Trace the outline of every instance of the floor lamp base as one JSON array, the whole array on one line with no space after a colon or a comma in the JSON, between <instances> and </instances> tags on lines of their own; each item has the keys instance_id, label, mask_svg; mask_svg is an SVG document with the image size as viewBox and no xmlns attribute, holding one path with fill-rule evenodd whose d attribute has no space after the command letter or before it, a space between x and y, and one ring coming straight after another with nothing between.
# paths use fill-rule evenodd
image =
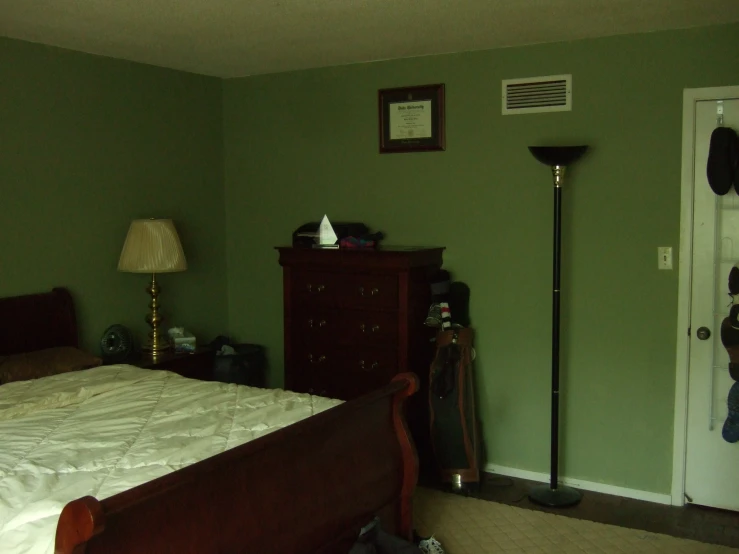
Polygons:
<instances>
[{"instance_id":1,"label":"floor lamp base","mask_svg":"<svg viewBox=\"0 0 739 554\"><path fill-rule=\"evenodd\" d=\"M582 500L582 492L570 487L559 485L556 489L552 489L549 484L545 485L538 485L532 488L529 493L529 499L538 504L549 507L567 507L576 505Z\"/></svg>"}]
</instances>

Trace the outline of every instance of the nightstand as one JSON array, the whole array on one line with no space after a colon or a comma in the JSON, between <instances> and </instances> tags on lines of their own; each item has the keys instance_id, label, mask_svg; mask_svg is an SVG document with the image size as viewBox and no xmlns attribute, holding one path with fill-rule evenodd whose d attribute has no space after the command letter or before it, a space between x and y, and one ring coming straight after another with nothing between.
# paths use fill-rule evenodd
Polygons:
<instances>
[{"instance_id":1,"label":"nightstand","mask_svg":"<svg viewBox=\"0 0 739 554\"><path fill-rule=\"evenodd\" d=\"M133 364L143 368L152 369L158 369L171 371L188 378L209 381L213 380L213 372L215 353L210 347L198 347L194 353L175 353L173 350L167 351L159 355L154 359L144 352L139 359L139 360Z\"/></svg>"}]
</instances>

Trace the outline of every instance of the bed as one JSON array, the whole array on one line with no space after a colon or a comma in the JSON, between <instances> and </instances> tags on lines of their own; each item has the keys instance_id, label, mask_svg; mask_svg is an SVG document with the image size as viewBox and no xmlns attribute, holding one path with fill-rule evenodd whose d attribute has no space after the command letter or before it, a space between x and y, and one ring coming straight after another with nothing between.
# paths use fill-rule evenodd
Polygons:
<instances>
[{"instance_id":1,"label":"bed","mask_svg":"<svg viewBox=\"0 0 739 554\"><path fill-rule=\"evenodd\" d=\"M123 365L82 369L0 385L0 437L4 447L0 455L0 533L17 552L96 553L166 553L346 553L362 527L378 514L385 529L405 538L411 538L411 499L417 479L418 460L403 417L403 401L418 388L414 374L401 374L385 387L347 403L304 394L190 380L168 372L147 370ZM48 293L0 299L0 357L57 348L78 348L74 303L65 288ZM130 408L135 404L156 415L142 417Z\"/></svg>"}]
</instances>

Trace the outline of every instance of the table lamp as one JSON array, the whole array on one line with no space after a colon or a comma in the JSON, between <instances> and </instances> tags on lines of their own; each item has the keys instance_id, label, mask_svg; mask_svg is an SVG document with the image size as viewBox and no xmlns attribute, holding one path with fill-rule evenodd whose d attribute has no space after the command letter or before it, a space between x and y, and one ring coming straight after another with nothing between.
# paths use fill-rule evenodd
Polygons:
<instances>
[{"instance_id":1,"label":"table lamp","mask_svg":"<svg viewBox=\"0 0 739 554\"><path fill-rule=\"evenodd\" d=\"M152 277L149 285L145 290L151 295L150 312L145 319L151 327L148 342L142 346L142 350L149 351L153 357L171 347L167 338L160 334L159 326L163 319L159 311L158 297L160 288L156 281L156 274L183 271L187 269L186 259L176 229L171 219L153 219L132 220L125 240L118 264L118 271L138 273L150 273Z\"/></svg>"},{"instance_id":2,"label":"table lamp","mask_svg":"<svg viewBox=\"0 0 739 554\"><path fill-rule=\"evenodd\" d=\"M528 497L535 503L550 507L563 507L575 505L580 502L582 495L579 490L558 484L559 433L560 355L560 297L561 287L560 280L561 258L561 220L562 190L566 168L578 160L588 150L588 146L530 146L529 150L536 160L551 168L554 188L553 254L552 331L552 368L550 438L550 484L533 487Z\"/></svg>"}]
</instances>

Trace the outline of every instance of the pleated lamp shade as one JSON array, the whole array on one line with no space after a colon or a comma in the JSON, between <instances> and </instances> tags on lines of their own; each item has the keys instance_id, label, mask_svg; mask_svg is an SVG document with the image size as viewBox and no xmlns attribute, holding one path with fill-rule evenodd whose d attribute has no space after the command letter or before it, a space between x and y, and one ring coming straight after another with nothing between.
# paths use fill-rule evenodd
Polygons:
<instances>
[{"instance_id":1,"label":"pleated lamp shade","mask_svg":"<svg viewBox=\"0 0 739 554\"><path fill-rule=\"evenodd\" d=\"M162 273L183 271L187 269L187 264L180 240L172 220L168 219L144 219L132 221L121 254L118 265L118 271L141 273Z\"/></svg>"}]
</instances>

